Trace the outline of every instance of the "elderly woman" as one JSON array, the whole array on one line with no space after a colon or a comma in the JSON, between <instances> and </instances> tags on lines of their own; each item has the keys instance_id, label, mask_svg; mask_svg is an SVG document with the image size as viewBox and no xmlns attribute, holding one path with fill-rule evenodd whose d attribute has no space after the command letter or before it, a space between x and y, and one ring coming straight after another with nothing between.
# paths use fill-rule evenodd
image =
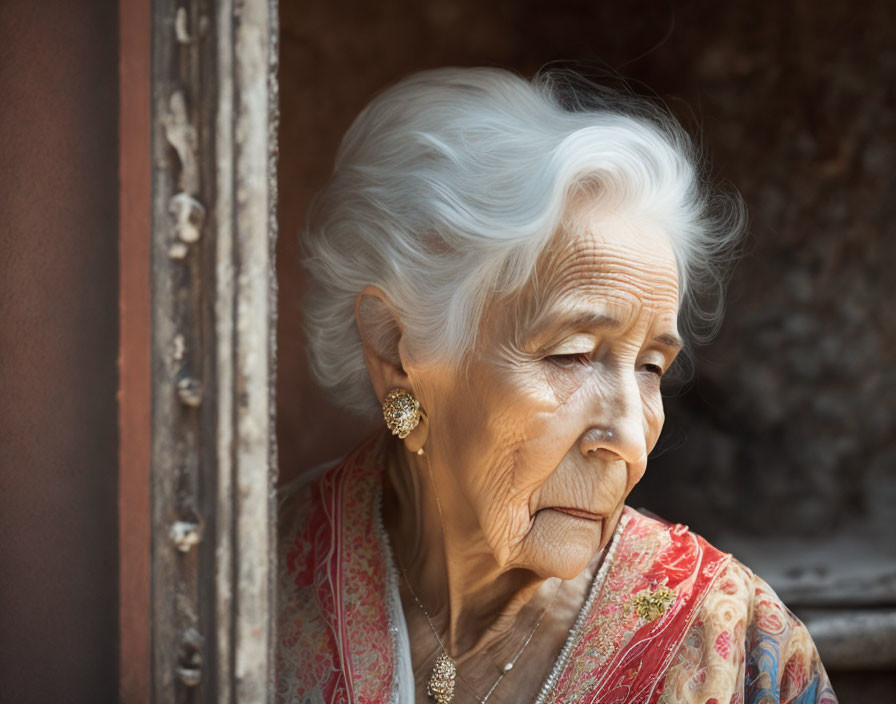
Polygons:
<instances>
[{"instance_id":1,"label":"elderly woman","mask_svg":"<svg viewBox=\"0 0 896 704\"><path fill-rule=\"evenodd\" d=\"M446 69L414 75L381 94L360 114L343 140L330 183L318 201L305 238L312 284L307 311L313 368L320 383L346 408L386 417L383 431L283 499L277 693L282 702L836 702L808 632L761 578L681 525L671 525L625 507L625 498L642 476L663 425L662 379L696 325L718 314L719 265L738 238L742 220L738 201L708 191L689 141L672 118L627 96L580 91L549 73L530 82L497 69ZM699 294L717 304L700 311Z\"/></svg>"}]
</instances>

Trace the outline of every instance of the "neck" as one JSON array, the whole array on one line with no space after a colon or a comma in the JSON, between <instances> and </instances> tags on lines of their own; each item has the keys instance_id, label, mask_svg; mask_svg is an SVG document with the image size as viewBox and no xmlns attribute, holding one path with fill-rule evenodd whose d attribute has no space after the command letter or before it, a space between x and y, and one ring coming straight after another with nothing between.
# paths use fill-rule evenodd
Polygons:
<instances>
[{"instance_id":1,"label":"neck","mask_svg":"<svg viewBox=\"0 0 896 704\"><path fill-rule=\"evenodd\" d=\"M409 454L400 444L387 460L383 511L386 528L400 565L414 594L424 607L432 624L452 658L460 663L488 649L505 661L510 661L521 641L520 633L534 627L562 585L560 578L543 579L530 570L502 567L483 538L469 505L457 495L456 487L443 479L451 476L450 471L437 472L428 457Z\"/></svg>"}]
</instances>

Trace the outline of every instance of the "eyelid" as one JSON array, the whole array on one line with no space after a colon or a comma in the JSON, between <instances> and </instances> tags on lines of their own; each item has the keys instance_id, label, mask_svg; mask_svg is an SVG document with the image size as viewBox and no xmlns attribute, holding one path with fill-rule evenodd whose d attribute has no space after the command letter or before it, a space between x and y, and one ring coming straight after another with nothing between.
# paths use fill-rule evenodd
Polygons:
<instances>
[{"instance_id":1,"label":"eyelid","mask_svg":"<svg viewBox=\"0 0 896 704\"><path fill-rule=\"evenodd\" d=\"M549 348L544 352L544 356L562 356L582 354L589 355L593 353L596 345L596 340L593 336L581 334L568 338L557 345Z\"/></svg>"},{"instance_id":2,"label":"eyelid","mask_svg":"<svg viewBox=\"0 0 896 704\"><path fill-rule=\"evenodd\" d=\"M642 357L638 365L640 369L647 367L656 367L659 371L659 376L665 375L671 365L671 361L665 355L658 351L648 352L648 353Z\"/></svg>"},{"instance_id":3,"label":"eyelid","mask_svg":"<svg viewBox=\"0 0 896 704\"><path fill-rule=\"evenodd\" d=\"M658 345L649 345L643 352L643 359L658 360L658 364L665 369L668 369L679 355L680 350Z\"/></svg>"}]
</instances>

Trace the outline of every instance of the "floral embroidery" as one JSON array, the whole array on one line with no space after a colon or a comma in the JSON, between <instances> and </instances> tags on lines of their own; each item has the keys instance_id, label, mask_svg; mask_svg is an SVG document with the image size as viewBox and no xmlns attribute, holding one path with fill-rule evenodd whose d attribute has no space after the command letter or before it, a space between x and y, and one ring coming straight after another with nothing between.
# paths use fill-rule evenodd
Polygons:
<instances>
[{"instance_id":1,"label":"floral embroidery","mask_svg":"<svg viewBox=\"0 0 896 704\"><path fill-rule=\"evenodd\" d=\"M784 624L778 613L767 613L764 608L754 620L755 625L757 629L769 635L781 635L784 631ZM764 604L759 605L764 607Z\"/></svg>"},{"instance_id":2,"label":"floral embroidery","mask_svg":"<svg viewBox=\"0 0 896 704\"><path fill-rule=\"evenodd\" d=\"M722 631L716 639L714 646L715 651L717 652L722 659L728 659L731 649L731 634L727 631Z\"/></svg>"},{"instance_id":3,"label":"floral embroidery","mask_svg":"<svg viewBox=\"0 0 896 704\"><path fill-rule=\"evenodd\" d=\"M782 686L781 696L782 700L787 701L793 698L805 689L809 684L809 676L803 661L804 653L795 653L787 662L784 669L784 676Z\"/></svg>"},{"instance_id":4,"label":"floral embroidery","mask_svg":"<svg viewBox=\"0 0 896 704\"><path fill-rule=\"evenodd\" d=\"M390 702L394 665L386 607L386 566L374 530L377 470L368 460L374 445L367 443L340 464L324 473L316 483L296 498L281 517L283 533L278 598L278 647L276 691L278 702Z\"/></svg>"}]
</instances>

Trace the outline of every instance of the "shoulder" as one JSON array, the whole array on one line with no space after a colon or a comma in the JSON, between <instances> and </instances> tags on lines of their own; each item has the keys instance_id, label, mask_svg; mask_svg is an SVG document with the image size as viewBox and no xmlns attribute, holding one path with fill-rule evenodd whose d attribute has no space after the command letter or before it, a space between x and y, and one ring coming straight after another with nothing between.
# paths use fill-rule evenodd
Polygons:
<instances>
[{"instance_id":1,"label":"shoulder","mask_svg":"<svg viewBox=\"0 0 896 704\"><path fill-rule=\"evenodd\" d=\"M360 518L368 518L374 507L378 474L378 469L371 460L375 452L376 438L371 438L345 457L325 463L278 489L277 535L281 569L293 570L301 554L310 560L314 552L313 547L340 523Z\"/></svg>"},{"instance_id":2,"label":"shoulder","mask_svg":"<svg viewBox=\"0 0 896 704\"><path fill-rule=\"evenodd\" d=\"M784 604L767 582L735 558L719 550L706 540L683 525L669 523L651 513L630 511L627 529L636 539L654 544L656 558L652 570L654 579L673 579L698 565L702 574L711 563L717 567L693 612L686 634L666 672L661 702L677 703L734 702L753 704L779 702L836 704L836 700L810 634L804 625Z\"/></svg>"},{"instance_id":3,"label":"shoulder","mask_svg":"<svg viewBox=\"0 0 896 704\"><path fill-rule=\"evenodd\" d=\"M707 554L714 558L719 567L697 613L699 617L723 608L730 609L735 607L746 621L752 621L754 614L758 618L773 614L783 620L785 612L790 619L796 619L786 608L769 585L749 568L731 555L717 548L699 534L682 524L673 524L644 509L626 509L627 522L625 531L631 540L655 544L658 566L674 569L686 561L683 556L689 556L692 563L696 555Z\"/></svg>"},{"instance_id":4,"label":"shoulder","mask_svg":"<svg viewBox=\"0 0 896 704\"><path fill-rule=\"evenodd\" d=\"M338 645L332 633L329 601L318 585L321 569L326 567L318 557L328 549L332 533L322 499L320 475L310 479L305 477L278 490L277 597L276 702L322 701L337 690Z\"/></svg>"},{"instance_id":5,"label":"shoulder","mask_svg":"<svg viewBox=\"0 0 896 704\"><path fill-rule=\"evenodd\" d=\"M708 591L688 633L667 673L663 702L690 702L729 701L750 704L780 702L836 704L836 700L810 634L802 622L788 609L770 586L750 569L732 556Z\"/></svg>"},{"instance_id":6,"label":"shoulder","mask_svg":"<svg viewBox=\"0 0 896 704\"><path fill-rule=\"evenodd\" d=\"M730 555L716 548L701 536L682 524L673 524L643 509L637 510L626 508L623 518L626 522L624 530L624 549L627 554L642 555L646 580L674 587L679 583L690 583L702 594L716 580L720 572L731 559Z\"/></svg>"},{"instance_id":7,"label":"shoulder","mask_svg":"<svg viewBox=\"0 0 896 704\"><path fill-rule=\"evenodd\" d=\"M808 629L783 603L768 584L758 576L752 573L752 609L746 632L746 674L748 701L817 702L836 703L836 699Z\"/></svg>"},{"instance_id":8,"label":"shoulder","mask_svg":"<svg viewBox=\"0 0 896 704\"><path fill-rule=\"evenodd\" d=\"M286 486L278 494L277 687L277 701L288 702L311 700L346 701L347 681L343 673L345 651L337 625L343 618L347 602L350 607L355 596L355 584L368 587L367 576L375 577L376 544L363 538L369 531L376 499L376 473L369 460L369 443L365 444L344 459L328 464L299 481ZM352 579L357 571L363 572L361 578Z\"/></svg>"}]
</instances>

